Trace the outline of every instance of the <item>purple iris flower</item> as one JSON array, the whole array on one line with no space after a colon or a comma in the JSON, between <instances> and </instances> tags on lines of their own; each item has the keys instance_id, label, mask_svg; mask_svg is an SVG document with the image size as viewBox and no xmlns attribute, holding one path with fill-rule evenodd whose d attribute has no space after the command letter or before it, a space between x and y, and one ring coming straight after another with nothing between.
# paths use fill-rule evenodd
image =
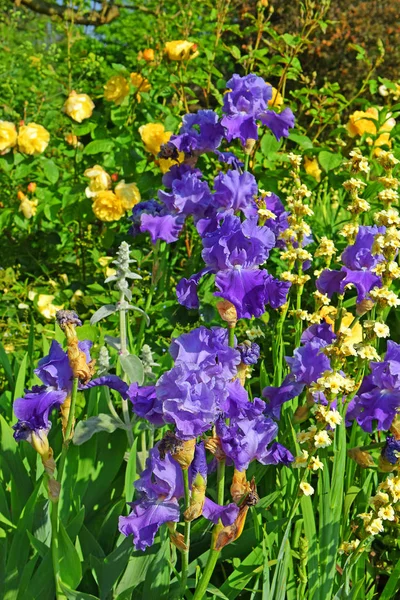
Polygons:
<instances>
[{"instance_id":1,"label":"purple iris flower","mask_svg":"<svg viewBox=\"0 0 400 600\"><path fill-rule=\"evenodd\" d=\"M317 289L322 293L327 294L329 298L335 293L344 294L346 286L352 285L356 288L357 294L357 303L362 302L373 288L382 286L382 281L380 277L371 271L375 266L384 260L383 255L376 255L372 254L372 248L375 236L380 233L385 233L386 227L368 226L360 226L354 243L346 248L341 256L344 266L340 271L327 269L324 270L316 282Z\"/></svg>"},{"instance_id":2,"label":"purple iris flower","mask_svg":"<svg viewBox=\"0 0 400 600\"><path fill-rule=\"evenodd\" d=\"M200 367L209 379L216 376L221 376L227 381L233 379L237 372L237 367L240 362L240 353L235 349L228 346L228 333L226 329L221 327L213 327L210 329L202 326L187 333L185 333L174 339L170 345L169 352L176 363L181 362L188 364L192 364Z\"/></svg>"},{"instance_id":3,"label":"purple iris flower","mask_svg":"<svg viewBox=\"0 0 400 600\"><path fill-rule=\"evenodd\" d=\"M253 74L242 77L236 74L226 83L229 90L224 97L223 111L225 115L220 122L226 129L226 137L228 141L238 138L244 145L248 139L258 139L257 119L269 127L278 140L289 135L289 128L294 127L294 115L289 108L284 109L280 114L268 109L268 102L272 97L272 87L261 78Z\"/></svg>"},{"instance_id":4,"label":"purple iris flower","mask_svg":"<svg viewBox=\"0 0 400 600\"><path fill-rule=\"evenodd\" d=\"M389 434L386 439L386 443L381 453L384 458L390 463L394 465L398 462L400 455L400 441L393 436Z\"/></svg>"},{"instance_id":5,"label":"purple iris flower","mask_svg":"<svg viewBox=\"0 0 400 600\"><path fill-rule=\"evenodd\" d=\"M133 511L126 517L120 515L118 526L120 532L126 536L132 535L134 544L136 549L144 551L154 543L155 536L160 526L168 522L178 522L180 518L180 511L178 502L175 500L167 501L161 500L148 500L146 499L139 502L129 503Z\"/></svg>"},{"instance_id":6,"label":"purple iris flower","mask_svg":"<svg viewBox=\"0 0 400 600\"><path fill-rule=\"evenodd\" d=\"M171 185L172 191L169 193L160 190L158 194L159 198L165 205L169 211L178 213L187 216L192 215L195 217L202 217L211 202L212 198L207 182L200 180L195 172L187 172L180 178L175 179Z\"/></svg>"},{"instance_id":7,"label":"purple iris flower","mask_svg":"<svg viewBox=\"0 0 400 600\"><path fill-rule=\"evenodd\" d=\"M164 420L175 425L177 437L183 440L189 440L199 436L212 427L217 416L219 400L221 390L215 386L215 382L206 375L201 368L193 364L188 365L179 360L171 370L163 374L157 384L157 397L162 403Z\"/></svg>"},{"instance_id":8,"label":"purple iris flower","mask_svg":"<svg viewBox=\"0 0 400 600\"><path fill-rule=\"evenodd\" d=\"M241 160L238 159L234 153L230 152L221 152L217 150L216 149L215 154L216 156L220 162L227 164L235 169L243 168L244 164Z\"/></svg>"},{"instance_id":9,"label":"purple iris flower","mask_svg":"<svg viewBox=\"0 0 400 600\"><path fill-rule=\"evenodd\" d=\"M383 362L370 362L371 373L364 378L357 394L350 403L347 414L347 421L356 419L364 431L371 433L375 427L378 430L388 430L397 414L400 407L400 345L392 341L388 341L386 353Z\"/></svg>"},{"instance_id":10,"label":"purple iris flower","mask_svg":"<svg viewBox=\"0 0 400 600\"><path fill-rule=\"evenodd\" d=\"M184 216L179 214L175 215L171 214L164 210L163 214L153 215L145 213L141 216L140 232L149 232L153 245L160 239L168 243L177 241L184 224Z\"/></svg>"},{"instance_id":11,"label":"purple iris flower","mask_svg":"<svg viewBox=\"0 0 400 600\"><path fill-rule=\"evenodd\" d=\"M248 172L241 173L236 170L229 170L226 174L222 173L218 174L214 181L215 194L213 196L213 202L224 209L231 209L235 212L240 210L247 216L257 215L257 207L254 199L258 191L257 183L253 175Z\"/></svg>"},{"instance_id":12,"label":"purple iris flower","mask_svg":"<svg viewBox=\"0 0 400 600\"><path fill-rule=\"evenodd\" d=\"M143 550L152 545L156 534L161 525L167 522L178 522L180 518L180 510L178 501L183 495L183 480L182 471L178 463L168 454L162 459L157 445L150 450L146 463L146 468L134 485L140 496L138 500L129 504L133 510L127 517L121 516L119 520L119 529L125 536L133 535L133 543L138 550Z\"/></svg>"},{"instance_id":13,"label":"purple iris flower","mask_svg":"<svg viewBox=\"0 0 400 600\"><path fill-rule=\"evenodd\" d=\"M327 344L326 340L314 336L312 339L299 348L295 349L293 357L284 357L290 368L290 372L279 387L267 386L261 394L269 400L265 412L276 419L280 419L280 408L282 404L298 396L303 390L306 385L308 386L315 382L326 371L331 369L330 360L322 351Z\"/></svg>"},{"instance_id":14,"label":"purple iris flower","mask_svg":"<svg viewBox=\"0 0 400 600\"><path fill-rule=\"evenodd\" d=\"M254 398L253 402L249 402L249 397L247 392L238 379L227 383L226 386L227 395L220 404L220 406L225 418L236 419L242 418L253 419L257 417L263 413L265 409L265 402L258 398Z\"/></svg>"},{"instance_id":15,"label":"purple iris flower","mask_svg":"<svg viewBox=\"0 0 400 600\"><path fill-rule=\"evenodd\" d=\"M369 270L364 270L354 271L343 266L340 271L327 269L323 270L316 282L316 286L319 291L331 298L334 293L342 295L345 293L346 286L352 285L356 288L357 294L357 303L361 302L368 297L369 292L375 287L382 287L382 281L380 277Z\"/></svg>"},{"instance_id":16,"label":"purple iris flower","mask_svg":"<svg viewBox=\"0 0 400 600\"><path fill-rule=\"evenodd\" d=\"M202 172L198 169L194 168L187 164L183 163L178 165L174 165L163 175L162 180L163 185L167 188L172 189L173 185L176 180L182 180L186 174L191 174L197 176L199 179L202 175Z\"/></svg>"},{"instance_id":17,"label":"purple iris flower","mask_svg":"<svg viewBox=\"0 0 400 600\"><path fill-rule=\"evenodd\" d=\"M294 456L292 454L287 448L280 444L275 441L270 447L264 459L264 464L283 464L288 467L294 460Z\"/></svg>"},{"instance_id":18,"label":"purple iris flower","mask_svg":"<svg viewBox=\"0 0 400 600\"><path fill-rule=\"evenodd\" d=\"M146 468L139 479L134 484L139 496L138 500L129 504L133 511L126 517L122 515L119 519L119 529L125 536L132 535L136 549L143 550L152 545L156 534L161 525L170 522L178 522L180 518L180 510L178 500L184 496L182 470L178 463L168 454L161 458L158 443L149 453L146 463ZM233 503L226 506L220 506L209 499L205 498L203 509L203 516L216 524L220 518L224 525L231 525L235 520L240 509ZM204 446L201 442L196 447L194 460L189 468L189 481L190 485L199 473L206 484L207 479L207 465Z\"/></svg>"},{"instance_id":19,"label":"purple iris flower","mask_svg":"<svg viewBox=\"0 0 400 600\"><path fill-rule=\"evenodd\" d=\"M290 108L285 108L281 113L277 113L272 110L267 110L259 116L259 118L263 124L267 126L272 132L277 140L278 141L283 137L289 137L289 129L294 127L295 123L295 118L293 113Z\"/></svg>"},{"instance_id":20,"label":"purple iris flower","mask_svg":"<svg viewBox=\"0 0 400 600\"><path fill-rule=\"evenodd\" d=\"M251 461L256 459L264 465L268 459L269 452L267 447L276 436L278 431L278 427L276 423L266 416L262 414L251 419L247 418L242 418L232 419L228 426L222 418L217 421L216 428L221 444L221 446L226 456L232 460L237 470L242 471L248 468Z\"/></svg>"},{"instance_id":21,"label":"purple iris flower","mask_svg":"<svg viewBox=\"0 0 400 600\"><path fill-rule=\"evenodd\" d=\"M301 337L301 343L305 344L315 339L319 339L324 341L328 344L332 344L337 337L333 330L332 326L328 323L324 321L324 322L318 324L314 324L308 327L303 333Z\"/></svg>"},{"instance_id":22,"label":"purple iris flower","mask_svg":"<svg viewBox=\"0 0 400 600\"><path fill-rule=\"evenodd\" d=\"M135 414L142 418L147 420L156 427L162 427L165 423L163 417L162 402L157 398L155 386L140 386L136 383L134 383L129 386L127 394L132 403Z\"/></svg>"},{"instance_id":23,"label":"purple iris flower","mask_svg":"<svg viewBox=\"0 0 400 600\"><path fill-rule=\"evenodd\" d=\"M155 215L159 214L162 210L162 205L152 198L151 200L140 202L134 206L132 210L132 214L129 218L132 224L128 232L130 235L135 236L139 235L141 231L140 227L142 214L146 214Z\"/></svg>"},{"instance_id":24,"label":"purple iris flower","mask_svg":"<svg viewBox=\"0 0 400 600\"><path fill-rule=\"evenodd\" d=\"M269 227L275 235L277 240L276 244L278 248L283 248L285 246L285 242L279 239L279 235L289 227L288 218L290 213L286 211L284 206L279 197L275 193L271 193L264 197L264 200L266 208L276 215L276 218L267 219L264 224Z\"/></svg>"},{"instance_id":25,"label":"purple iris flower","mask_svg":"<svg viewBox=\"0 0 400 600\"><path fill-rule=\"evenodd\" d=\"M219 120L218 114L211 110L200 110L195 113L186 114L183 118L183 124L179 131L178 135L171 136L169 144L188 155L215 151L219 146L224 136L225 131Z\"/></svg>"},{"instance_id":26,"label":"purple iris flower","mask_svg":"<svg viewBox=\"0 0 400 600\"><path fill-rule=\"evenodd\" d=\"M168 501L182 498L184 493L182 469L176 460L167 452L162 458L159 451L159 443L149 451L149 455L146 461L146 467L141 476L134 484L135 489L143 495L150 499L157 499L162 498Z\"/></svg>"},{"instance_id":27,"label":"purple iris flower","mask_svg":"<svg viewBox=\"0 0 400 600\"><path fill-rule=\"evenodd\" d=\"M241 356L241 361L247 365L256 364L260 356L260 347L257 343L253 342L245 342L238 345L237 348L240 352Z\"/></svg>"},{"instance_id":28,"label":"purple iris flower","mask_svg":"<svg viewBox=\"0 0 400 600\"><path fill-rule=\"evenodd\" d=\"M49 355L39 361L35 374L40 378L44 385L36 386L26 392L25 396L14 400L13 409L18 420L14 427L14 436L16 440L30 440L32 432L46 436L51 426L49 416L53 409L60 408L72 391L73 375L69 362L67 353L62 349L59 343L53 340L50 348ZM115 375L107 375L94 380L85 385L80 384L79 389L86 389L100 385L105 385L119 392L125 398L128 385ZM89 351L92 343L88 341L82 341L78 346L81 351L85 353L87 361L91 361Z\"/></svg>"},{"instance_id":29,"label":"purple iris flower","mask_svg":"<svg viewBox=\"0 0 400 600\"><path fill-rule=\"evenodd\" d=\"M371 269L384 260L383 255L377 255L371 254L375 236L386 232L386 227L370 226L360 226L358 230L354 244L347 247L342 253L341 258L344 265L349 269L354 270Z\"/></svg>"},{"instance_id":30,"label":"purple iris flower","mask_svg":"<svg viewBox=\"0 0 400 600\"><path fill-rule=\"evenodd\" d=\"M224 96L223 112L226 114L222 119L221 123L227 130L226 136L228 141L236 138L240 139L243 145L245 144L247 139L258 139L257 125L256 120L262 112L266 110L268 106L268 102L272 97L272 87L266 84L262 78L252 74L241 77L235 73L232 78L227 82L227 86L230 90Z\"/></svg>"},{"instance_id":31,"label":"purple iris flower","mask_svg":"<svg viewBox=\"0 0 400 600\"><path fill-rule=\"evenodd\" d=\"M275 308L286 302L286 297L290 284L276 280L270 276L266 270L258 268L267 260L269 253L275 242L275 236L268 227L258 227L256 218L249 218L242 222L238 217L228 212L218 216L210 225L207 233L203 235L203 250L202 255L208 271L216 274L215 282L219 291L214 294L220 296L231 302L235 307L239 318L250 318L254 316L259 316L265 312L265 304L269 303ZM199 272L188 279L183 280L178 284L177 293L179 302L190 308L198 306L198 300L196 296L196 290L200 277Z\"/></svg>"}]
</instances>

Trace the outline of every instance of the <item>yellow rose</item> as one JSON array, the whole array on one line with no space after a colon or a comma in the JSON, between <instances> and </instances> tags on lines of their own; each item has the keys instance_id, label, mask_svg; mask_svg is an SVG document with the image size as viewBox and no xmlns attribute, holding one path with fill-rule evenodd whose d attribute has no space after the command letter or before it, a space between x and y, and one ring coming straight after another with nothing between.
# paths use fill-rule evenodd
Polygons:
<instances>
[{"instance_id":1,"label":"yellow rose","mask_svg":"<svg viewBox=\"0 0 400 600\"><path fill-rule=\"evenodd\" d=\"M18 135L18 147L21 152L29 155L40 154L44 152L48 145L50 138L49 132L42 126L35 123L29 123L28 125L24 125L20 127Z\"/></svg>"},{"instance_id":2,"label":"yellow rose","mask_svg":"<svg viewBox=\"0 0 400 600\"><path fill-rule=\"evenodd\" d=\"M190 60L198 56L199 54L197 50L197 44L184 40L176 40L165 43L165 51L169 59L173 61L179 61Z\"/></svg>"},{"instance_id":3,"label":"yellow rose","mask_svg":"<svg viewBox=\"0 0 400 600\"><path fill-rule=\"evenodd\" d=\"M108 190L111 185L111 178L109 174L99 165L95 165L90 168L85 170L84 176L89 178L90 180L89 186L85 189L86 196L89 198L95 197L98 192Z\"/></svg>"},{"instance_id":4,"label":"yellow rose","mask_svg":"<svg viewBox=\"0 0 400 600\"><path fill-rule=\"evenodd\" d=\"M135 183L126 183L122 179L115 188L114 192L117 197L122 203L125 210L131 209L139 202L141 198L139 190Z\"/></svg>"},{"instance_id":5,"label":"yellow rose","mask_svg":"<svg viewBox=\"0 0 400 600\"><path fill-rule=\"evenodd\" d=\"M36 214L37 210L38 200L36 199L29 200L22 192L18 192L18 196L20 203L19 211L22 212L25 218L29 219Z\"/></svg>"},{"instance_id":6,"label":"yellow rose","mask_svg":"<svg viewBox=\"0 0 400 600\"><path fill-rule=\"evenodd\" d=\"M59 306L56 306L52 303L55 297L54 295L41 294L38 296L37 307L38 311L47 319L54 319L57 311L63 309L63 305Z\"/></svg>"},{"instance_id":7,"label":"yellow rose","mask_svg":"<svg viewBox=\"0 0 400 600\"><path fill-rule=\"evenodd\" d=\"M17 133L15 125L11 122L0 120L0 153L5 153L15 146L17 142Z\"/></svg>"},{"instance_id":8,"label":"yellow rose","mask_svg":"<svg viewBox=\"0 0 400 600\"><path fill-rule=\"evenodd\" d=\"M129 94L129 83L123 76L119 75L115 75L109 79L104 87L104 96L106 100L114 102L116 105L120 105L123 101L125 97Z\"/></svg>"},{"instance_id":9,"label":"yellow rose","mask_svg":"<svg viewBox=\"0 0 400 600\"><path fill-rule=\"evenodd\" d=\"M284 101L282 95L279 93L277 89L272 86L272 98L268 101L268 105L270 108L273 107L279 107L283 105Z\"/></svg>"},{"instance_id":10,"label":"yellow rose","mask_svg":"<svg viewBox=\"0 0 400 600\"><path fill-rule=\"evenodd\" d=\"M93 102L90 97L86 94L82 93L78 94L74 91L72 91L69 96L64 105L63 109L66 114L74 120L80 124L84 119L91 117L93 110L95 106Z\"/></svg>"},{"instance_id":11,"label":"yellow rose","mask_svg":"<svg viewBox=\"0 0 400 600\"><path fill-rule=\"evenodd\" d=\"M138 53L137 58L139 60L145 60L146 62L150 62L154 61L155 57L155 54L153 49L149 48Z\"/></svg>"},{"instance_id":12,"label":"yellow rose","mask_svg":"<svg viewBox=\"0 0 400 600\"><path fill-rule=\"evenodd\" d=\"M164 124L158 123L149 123L138 128L141 138L144 143L146 150L151 153L155 156L160 152L161 145L166 144L169 140L173 132L165 131Z\"/></svg>"},{"instance_id":13,"label":"yellow rose","mask_svg":"<svg viewBox=\"0 0 400 600\"><path fill-rule=\"evenodd\" d=\"M375 107L371 107L364 111L356 111L351 115L348 123L347 124L347 129L351 138L357 135L362 136L364 133L377 134L376 123L370 119L378 120L378 111Z\"/></svg>"},{"instance_id":14,"label":"yellow rose","mask_svg":"<svg viewBox=\"0 0 400 600\"><path fill-rule=\"evenodd\" d=\"M67 143L75 148L78 147L79 143L78 138L77 136L71 133L69 133L64 138Z\"/></svg>"},{"instance_id":15,"label":"yellow rose","mask_svg":"<svg viewBox=\"0 0 400 600\"><path fill-rule=\"evenodd\" d=\"M318 182L320 182L321 178L322 171L319 167L319 164L317 158L310 159L306 156L304 159L304 167L307 174L311 176Z\"/></svg>"},{"instance_id":16,"label":"yellow rose","mask_svg":"<svg viewBox=\"0 0 400 600\"><path fill-rule=\"evenodd\" d=\"M92 207L95 215L100 220L108 222L119 220L124 214L125 210L121 201L112 191L108 190L109 191L101 191L96 194Z\"/></svg>"},{"instance_id":17,"label":"yellow rose","mask_svg":"<svg viewBox=\"0 0 400 600\"><path fill-rule=\"evenodd\" d=\"M148 80L138 73L134 72L130 74L130 78L132 85L138 90L136 91L147 92L151 89L151 86Z\"/></svg>"}]
</instances>

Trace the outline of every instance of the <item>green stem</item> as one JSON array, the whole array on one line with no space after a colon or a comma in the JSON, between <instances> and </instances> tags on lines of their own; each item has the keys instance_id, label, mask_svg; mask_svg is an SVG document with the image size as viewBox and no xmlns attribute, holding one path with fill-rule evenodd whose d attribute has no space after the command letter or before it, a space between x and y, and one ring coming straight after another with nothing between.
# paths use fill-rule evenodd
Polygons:
<instances>
[{"instance_id":1,"label":"green stem","mask_svg":"<svg viewBox=\"0 0 400 600\"><path fill-rule=\"evenodd\" d=\"M65 598L60 587L60 574L59 563L58 540L58 502L51 502L51 551L53 567L54 579L55 579L56 599L60 600Z\"/></svg>"},{"instance_id":2,"label":"green stem","mask_svg":"<svg viewBox=\"0 0 400 600\"><path fill-rule=\"evenodd\" d=\"M279 316L276 326L276 335L273 341L273 356L274 368L273 385L278 386L282 383L283 375L284 347L283 333L283 329L287 314L289 305L288 305Z\"/></svg>"},{"instance_id":3,"label":"green stem","mask_svg":"<svg viewBox=\"0 0 400 600\"><path fill-rule=\"evenodd\" d=\"M144 333L147 321L147 314L150 309L153 299L153 297L158 279L159 279L159 267L158 260L159 248L160 246L158 241L154 249L154 257L153 262L152 277L150 287L145 306L144 310L145 314L143 314L140 322L138 334L136 344L136 351L137 353L142 349Z\"/></svg>"},{"instance_id":4,"label":"green stem","mask_svg":"<svg viewBox=\"0 0 400 600\"><path fill-rule=\"evenodd\" d=\"M295 331L295 348L296 348L300 345L300 341L302 332L302 320L298 317L300 316L296 316ZM299 285L298 287L297 285L296 300L296 311L300 311L301 309L301 305L302 295L304 287L303 285Z\"/></svg>"},{"instance_id":5,"label":"green stem","mask_svg":"<svg viewBox=\"0 0 400 600\"><path fill-rule=\"evenodd\" d=\"M127 334L126 311L123 307L119 309L120 321L120 356L127 356L129 353L127 345ZM122 399L122 410L124 422L126 426L126 429L129 447L130 448L132 447L134 440L132 429L130 416L129 411L128 402L126 399ZM125 302L124 295L122 291L119 300L120 304Z\"/></svg>"},{"instance_id":6,"label":"green stem","mask_svg":"<svg viewBox=\"0 0 400 600\"><path fill-rule=\"evenodd\" d=\"M224 503L224 497L225 475L225 460L218 460L217 471L217 503L222 506Z\"/></svg>"},{"instance_id":7,"label":"green stem","mask_svg":"<svg viewBox=\"0 0 400 600\"><path fill-rule=\"evenodd\" d=\"M218 559L221 551L213 550L214 536L220 528L219 524L214 527L214 531L209 555L207 563L202 576L196 589L192 600L202 600L204 597ZM218 461L217 472L217 500L218 504L223 505L224 501L225 467L225 460Z\"/></svg>"},{"instance_id":8,"label":"green stem","mask_svg":"<svg viewBox=\"0 0 400 600\"><path fill-rule=\"evenodd\" d=\"M58 547L58 539L59 499L51 502L51 550L57 600L65 600L65 596L60 587L60 566ZM71 401L61 454L57 470L57 480L61 486L64 469L74 421L79 379L74 377L71 395Z\"/></svg>"},{"instance_id":9,"label":"green stem","mask_svg":"<svg viewBox=\"0 0 400 600\"><path fill-rule=\"evenodd\" d=\"M228 345L233 348L235 343L235 327L231 327L227 330L229 331Z\"/></svg>"},{"instance_id":10,"label":"green stem","mask_svg":"<svg viewBox=\"0 0 400 600\"><path fill-rule=\"evenodd\" d=\"M207 563L202 576L193 596L193 600L203 600L205 596L207 589L208 585L214 570L219 556L221 551L213 550L211 549L209 554Z\"/></svg>"},{"instance_id":11,"label":"green stem","mask_svg":"<svg viewBox=\"0 0 400 600\"><path fill-rule=\"evenodd\" d=\"M79 381L78 378L73 378L73 385L71 395L71 402L68 417L67 426L65 431L64 444L67 444L67 448L69 443L75 416L76 399L78 390L78 385Z\"/></svg>"},{"instance_id":12,"label":"green stem","mask_svg":"<svg viewBox=\"0 0 400 600\"><path fill-rule=\"evenodd\" d=\"M184 541L186 549L182 551L182 562L181 585L182 597L184 597L187 581L189 561L190 533L191 521L185 521L184 528ZM184 486L184 509L185 511L189 508L190 504L189 477L188 473L188 469L182 469Z\"/></svg>"},{"instance_id":13,"label":"green stem","mask_svg":"<svg viewBox=\"0 0 400 600\"><path fill-rule=\"evenodd\" d=\"M125 356L129 354L127 347L127 341L126 318L126 310L123 308L119 308L120 322L120 355ZM125 302L123 292L121 292L119 302L120 304Z\"/></svg>"}]
</instances>

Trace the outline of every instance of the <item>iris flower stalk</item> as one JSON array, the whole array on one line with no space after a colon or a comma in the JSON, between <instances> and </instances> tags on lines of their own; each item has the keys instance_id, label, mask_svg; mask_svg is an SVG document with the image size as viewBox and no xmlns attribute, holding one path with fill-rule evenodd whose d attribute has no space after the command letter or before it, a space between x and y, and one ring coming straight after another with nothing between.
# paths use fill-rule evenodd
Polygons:
<instances>
[{"instance_id":1,"label":"iris flower stalk","mask_svg":"<svg viewBox=\"0 0 400 600\"><path fill-rule=\"evenodd\" d=\"M73 374L72 391L67 421L64 434L61 455L57 470L57 476L56 480L60 489L69 446L72 436L75 419L76 398L77 398L79 379L79 360L83 359L81 351L78 348L78 340L75 329L75 325L80 323L75 314L71 311L59 311L57 314L57 319L61 328L64 332L67 338L68 350L68 357ZM59 529L59 495L52 500L51 509L51 548L53 568L56 590L56 596L57 600L65 598L60 586L60 578L59 547L58 539Z\"/></svg>"},{"instance_id":2,"label":"iris flower stalk","mask_svg":"<svg viewBox=\"0 0 400 600\"><path fill-rule=\"evenodd\" d=\"M213 573L221 551L214 549L215 542L223 525L219 522L213 529L211 544L208 560L205 569L193 596L193 600L201 600L205 595L208 585ZM225 459L218 460L217 469L217 503L222 506L224 502L225 470ZM234 349L235 343L235 324L228 322L229 340L229 346Z\"/></svg>"}]
</instances>

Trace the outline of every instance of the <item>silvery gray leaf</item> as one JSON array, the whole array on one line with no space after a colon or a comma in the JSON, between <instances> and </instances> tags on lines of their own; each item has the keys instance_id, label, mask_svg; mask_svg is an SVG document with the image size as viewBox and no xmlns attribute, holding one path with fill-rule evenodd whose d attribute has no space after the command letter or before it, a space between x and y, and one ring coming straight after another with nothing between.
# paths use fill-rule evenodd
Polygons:
<instances>
[{"instance_id":1,"label":"silvery gray leaf","mask_svg":"<svg viewBox=\"0 0 400 600\"><path fill-rule=\"evenodd\" d=\"M92 316L90 320L90 324L93 325L101 320L106 317L116 312L117 308L115 305L105 305L98 309Z\"/></svg>"},{"instance_id":2,"label":"silvery gray leaf","mask_svg":"<svg viewBox=\"0 0 400 600\"><path fill-rule=\"evenodd\" d=\"M104 339L106 343L115 349L119 351L120 351L121 348L120 343L120 338L118 337L114 337L107 335L105 335Z\"/></svg>"},{"instance_id":3,"label":"silvery gray leaf","mask_svg":"<svg viewBox=\"0 0 400 600\"><path fill-rule=\"evenodd\" d=\"M128 305L127 308L128 309L134 310L146 317L146 322L149 327L150 324L150 319L146 312L140 308L136 306L130 305Z\"/></svg>"},{"instance_id":4,"label":"silvery gray leaf","mask_svg":"<svg viewBox=\"0 0 400 600\"><path fill-rule=\"evenodd\" d=\"M111 282L119 280L117 279L119 278L115 275L113 275L105 279L104 283L108 283Z\"/></svg>"},{"instance_id":5,"label":"silvery gray leaf","mask_svg":"<svg viewBox=\"0 0 400 600\"><path fill-rule=\"evenodd\" d=\"M122 368L124 372L127 376L130 383L136 382L140 385L142 385L144 380L144 370L143 365L141 361L137 356L133 355L128 355L124 356L120 356L120 363Z\"/></svg>"},{"instance_id":6,"label":"silvery gray leaf","mask_svg":"<svg viewBox=\"0 0 400 600\"><path fill-rule=\"evenodd\" d=\"M124 423L107 414L101 413L99 415L91 417L86 420L79 421L76 427L73 439L73 443L76 445L81 445L90 439L96 432L105 432L112 433L118 428L124 428Z\"/></svg>"}]
</instances>

